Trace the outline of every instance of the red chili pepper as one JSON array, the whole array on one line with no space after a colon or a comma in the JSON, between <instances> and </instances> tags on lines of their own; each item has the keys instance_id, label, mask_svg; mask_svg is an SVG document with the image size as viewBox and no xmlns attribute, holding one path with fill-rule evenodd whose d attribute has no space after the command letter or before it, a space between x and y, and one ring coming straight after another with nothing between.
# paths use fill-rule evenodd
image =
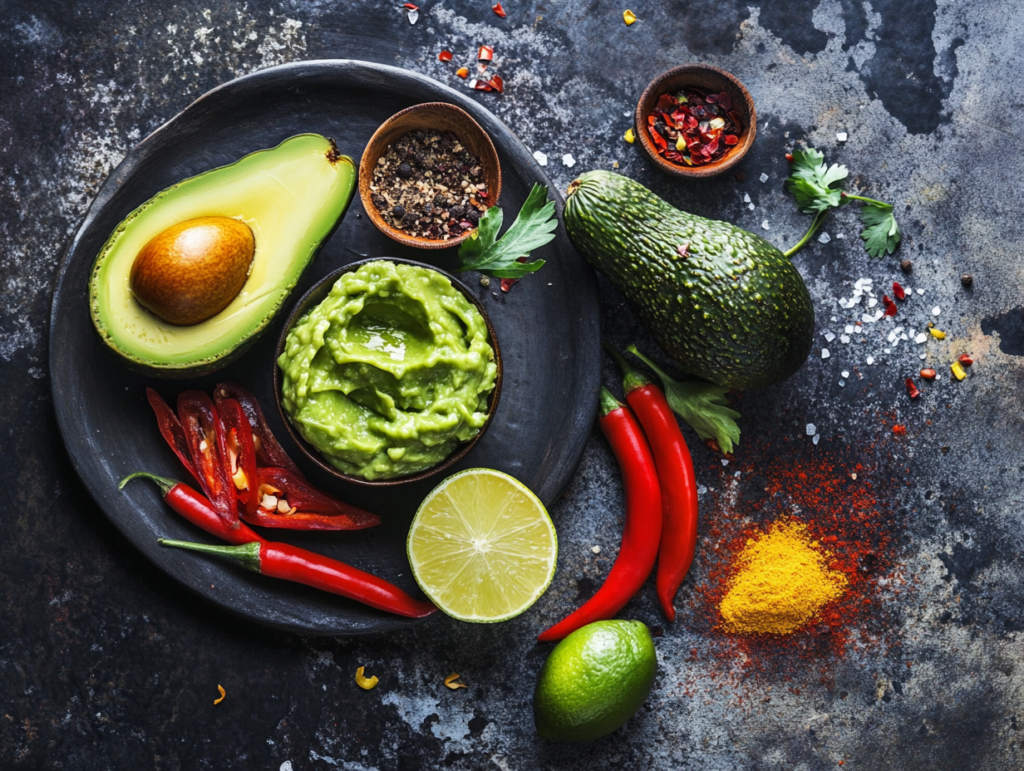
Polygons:
<instances>
[{"instance_id":1,"label":"red chili pepper","mask_svg":"<svg viewBox=\"0 0 1024 771\"><path fill-rule=\"evenodd\" d=\"M898 308L895 304L887 295L883 295L883 304L885 307L885 316L893 316L897 315Z\"/></svg>"},{"instance_id":2,"label":"red chili pepper","mask_svg":"<svg viewBox=\"0 0 1024 771\"><path fill-rule=\"evenodd\" d=\"M501 3L491 7L495 14L502 18L506 18L507 14L503 8Z\"/></svg>"},{"instance_id":3,"label":"red chili pepper","mask_svg":"<svg viewBox=\"0 0 1024 771\"><path fill-rule=\"evenodd\" d=\"M627 401L641 424L654 456L659 482L661 486L663 518L656 578L656 593L668 621L675 621L674 598L692 563L697 539L698 505L696 476L691 456L677 420L662 391L628 363L617 350L606 344L606 348L624 374L623 386Z\"/></svg>"},{"instance_id":4,"label":"red chili pepper","mask_svg":"<svg viewBox=\"0 0 1024 771\"><path fill-rule=\"evenodd\" d=\"M478 61L485 61L489 62L493 60L493 46L480 46L478 52Z\"/></svg>"},{"instance_id":5,"label":"red chili pepper","mask_svg":"<svg viewBox=\"0 0 1024 771\"><path fill-rule=\"evenodd\" d=\"M256 491L258 506L254 514L245 516L246 522L267 527L309 530L351 530L362 529L380 524L379 516L345 503L315 489L304 480L286 469L272 467L258 469L259 484ZM274 508L264 505L268 495Z\"/></svg>"},{"instance_id":6,"label":"red chili pepper","mask_svg":"<svg viewBox=\"0 0 1024 771\"><path fill-rule=\"evenodd\" d=\"M200 485L216 509L229 525L236 528L239 523L236 491L221 457L220 448L224 445L223 432L214 404L206 394L197 390L189 390L178 394L177 409Z\"/></svg>"},{"instance_id":7,"label":"red chili pepper","mask_svg":"<svg viewBox=\"0 0 1024 771\"><path fill-rule=\"evenodd\" d=\"M166 502L185 519L214 536L242 548L247 554L254 553L258 562L255 569L262 574L310 586L350 598L378 609L412 618L427 617L438 610L433 604L415 599L395 585L336 560L288 544L267 541L243 524L235 529L228 528L208 500L192 489L173 480L142 472L138 472L124 478L118 487L122 488L131 480L143 476L159 485ZM219 548L198 544L190 544L182 548L203 547L197 550L206 551ZM189 542L171 542L166 545L183 545ZM221 556L235 556L229 552Z\"/></svg>"},{"instance_id":8,"label":"red chili pepper","mask_svg":"<svg viewBox=\"0 0 1024 771\"><path fill-rule=\"evenodd\" d=\"M588 623L611 618L635 595L649 575L657 558L662 526L662 499L654 459L640 426L628 408L619 403L607 389L601 388L601 416L599 423L617 458L623 478L626 504L626 520L619 554L605 582L593 597L573 613L538 636L539 641L559 640Z\"/></svg>"},{"instance_id":9,"label":"red chili pepper","mask_svg":"<svg viewBox=\"0 0 1024 771\"><path fill-rule=\"evenodd\" d=\"M224 445L219 447L221 460L229 477L244 508L243 518L250 520L256 513L259 504L258 487L259 480L253 430L241 405L234 399L224 398L217 405L217 415L222 427L219 437L223 437Z\"/></svg>"},{"instance_id":10,"label":"red chili pepper","mask_svg":"<svg viewBox=\"0 0 1024 771\"><path fill-rule=\"evenodd\" d=\"M262 466L287 468L304 479L302 472L287 454L272 433L256 398L250 391L236 382L221 382L214 387L213 397L216 403L229 398L238 402L248 418L253 431L258 463Z\"/></svg>"},{"instance_id":11,"label":"red chili pepper","mask_svg":"<svg viewBox=\"0 0 1024 771\"><path fill-rule=\"evenodd\" d=\"M439 60L443 62L449 62L453 60L453 55L451 51L447 50L442 50L439 55Z\"/></svg>"},{"instance_id":12,"label":"red chili pepper","mask_svg":"<svg viewBox=\"0 0 1024 771\"><path fill-rule=\"evenodd\" d=\"M148 400L157 417L160 433L179 459L195 480L199 483L199 478L192 460L187 440L181 424L177 416L173 410L155 390L147 387L146 391Z\"/></svg>"},{"instance_id":13,"label":"red chili pepper","mask_svg":"<svg viewBox=\"0 0 1024 771\"><path fill-rule=\"evenodd\" d=\"M904 288L897 282L893 282L892 288L894 295L897 299L904 300L906 296Z\"/></svg>"},{"instance_id":14,"label":"red chili pepper","mask_svg":"<svg viewBox=\"0 0 1024 771\"><path fill-rule=\"evenodd\" d=\"M911 378L907 378L905 381L905 385L908 395L912 399L916 398L921 394Z\"/></svg>"}]
</instances>

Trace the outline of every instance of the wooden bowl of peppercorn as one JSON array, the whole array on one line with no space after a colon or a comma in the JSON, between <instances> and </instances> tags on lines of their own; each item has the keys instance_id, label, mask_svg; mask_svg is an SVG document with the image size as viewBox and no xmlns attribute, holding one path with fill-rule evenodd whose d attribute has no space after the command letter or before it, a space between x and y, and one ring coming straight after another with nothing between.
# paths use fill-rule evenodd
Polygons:
<instances>
[{"instance_id":1,"label":"wooden bowl of peppercorn","mask_svg":"<svg viewBox=\"0 0 1024 771\"><path fill-rule=\"evenodd\" d=\"M453 104L435 102L415 105L395 114L381 125L369 140L361 158L359 172L359 191L363 206L373 224L384 234L403 245L427 249L440 249L459 245L476 228L480 218L489 207L496 205L501 192L501 173L497 153L489 136L468 113Z\"/></svg>"},{"instance_id":2,"label":"wooden bowl of peppercorn","mask_svg":"<svg viewBox=\"0 0 1024 771\"><path fill-rule=\"evenodd\" d=\"M737 78L724 70L709 65L694 63L677 67L661 74L651 82L640 97L635 114L635 131L637 141L657 167L671 174L689 178L704 178L716 175L736 165L748 151L755 139L757 116L752 96ZM707 147L707 142L700 142L700 131L687 133L681 120L671 127L659 115L659 101L664 94L676 95L689 92L704 95L697 100L701 109L695 118L701 128L717 118L726 122L720 145L726 151L710 160L699 158L694 164L687 139L697 140L696 148ZM726 95L727 110L719 102L721 93ZM709 105L703 102L711 94L715 102ZM658 141L651 136L652 129L660 132ZM655 115L655 126L650 126L649 118ZM667 157L670 153L679 157L674 160ZM686 111L694 112L695 104ZM674 144L681 141L683 149ZM663 142L668 147L659 147Z\"/></svg>"}]
</instances>

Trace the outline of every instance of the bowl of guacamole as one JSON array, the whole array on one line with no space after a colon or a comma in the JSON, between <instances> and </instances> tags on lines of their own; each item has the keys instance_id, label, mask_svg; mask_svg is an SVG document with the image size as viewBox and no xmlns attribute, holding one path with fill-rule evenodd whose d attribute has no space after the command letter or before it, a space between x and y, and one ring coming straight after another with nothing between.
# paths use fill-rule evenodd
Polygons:
<instances>
[{"instance_id":1,"label":"bowl of guacamole","mask_svg":"<svg viewBox=\"0 0 1024 771\"><path fill-rule=\"evenodd\" d=\"M322 278L296 305L278 341L274 376L276 397L287 427L302 450L320 467L351 482L373 486L418 480L449 467L465 455L482 435L497 408L501 381L501 357L494 331L479 300L454 277L431 266L398 258L376 258L351 264Z\"/></svg>"}]
</instances>

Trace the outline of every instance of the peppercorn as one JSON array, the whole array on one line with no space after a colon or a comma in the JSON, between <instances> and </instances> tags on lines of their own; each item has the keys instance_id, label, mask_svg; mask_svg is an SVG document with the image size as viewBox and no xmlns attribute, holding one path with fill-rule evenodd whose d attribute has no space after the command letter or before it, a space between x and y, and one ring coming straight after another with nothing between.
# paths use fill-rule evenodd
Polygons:
<instances>
[{"instance_id":1,"label":"peppercorn","mask_svg":"<svg viewBox=\"0 0 1024 771\"><path fill-rule=\"evenodd\" d=\"M395 205L392 210L392 214L393 214L395 218L399 219L403 218L406 212L403 206L399 205Z\"/></svg>"},{"instance_id":2,"label":"peppercorn","mask_svg":"<svg viewBox=\"0 0 1024 771\"><path fill-rule=\"evenodd\" d=\"M470 210L466 212L465 217L466 221L470 222L474 226L478 224L480 217L479 212L474 209L470 209Z\"/></svg>"},{"instance_id":3,"label":"peppercorn","mask_svg":"<svg viewBox=\"0 0 1024 771\"><path fill-rule=\"evenodd\" d=\"M402 219L403 225L409 226L415 223L418 218L414 212L406 212Z\"/></svg>"},{"instance_id":4,"label":"peppercorn","mask_svg":"<svg viewBox=\"0 0 1024 771\"><path fill-rule=\"evenodd\" d=\"M441 193L439 193L434 196L433 202L434 206L443 209L449 208L447 198Z\"/></svg>"},{"instance_id":5,"label":"peppercorn","mask_svg":"<svg viewBox=\"0 0 1024 771\"><path fill-rule=\"evenodd\" d=\"M397 174L400 178L407 179L411 178L413 175L413 170L411 166L407 163L403 163L398 166Z\"/></svg>"},{"instance_id":6,"label":"peppercorn","mask_svg":"<svg viewBox=\"0 0 1024 771\"><path fill-rule=\"evenodd\" d=\"M912 270L912 263L909 259L905 259L901 261L900 266L901 270L905 273L910 273Z\"/></svg>"},{"instance_id":7,"label":"peppercorn","mask_svg":"<svg viewBox=\"0 0 1024 771\"><path fill-rule=\"evenodd\" d=\"M373 193L371 196L371 200L374 205L378 210L382 210L386 205L386 200L381 194L377 193Z\"/></svg>"},{"instance_id":8,"label":"peppercorn","mask_svg":"<svg viewBox=\"0 0 1024 771\"><path fill-rule=\"evenodd\" d=\"M412 132L415 139L419 140L423 140L426 136L424 130L416 130Z\"/></svg>"},{"instance_id":9,"label":"peppercorn","mask_svg":"<svg viewBox=\"0 0 1024 771\"><path fill-rule=\"evenodd\" d=\"M964 273L961 277L961 284L966 288L970 288L973 283L973 279L972 275L968 273Z\"/></svg>"},{"instance_id":10,"label":"peppercorn","mask_svg":"<svg viewBox=\"0 0 1024 771\"><path fill-rule=\"evenodd\" d=\"M454 205L449 208L449 213L451 218L455 220L460 220L464 217L465 213L465 207L461 205Z\"/></svg>"}]
</instances>

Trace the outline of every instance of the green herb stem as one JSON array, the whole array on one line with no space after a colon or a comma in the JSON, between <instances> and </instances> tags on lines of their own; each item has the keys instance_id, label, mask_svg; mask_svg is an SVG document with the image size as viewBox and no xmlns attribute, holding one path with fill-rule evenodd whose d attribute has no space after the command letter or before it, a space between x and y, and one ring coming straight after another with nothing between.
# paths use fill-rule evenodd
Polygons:
<instances>
[{"instance_id":1,"label":"green herb stem","mask_svg":"<svg viewBox=\"0 0 1024 771\"><path fill-rule=\"evenodd\" d=\"M870 198L846 193L844 192L841 198L852 200L858 200L884 209L890 211L893 209L892 205L885 202Z\"/></svg>"},{"instance_id":2,"label":"green herb stem","mask_svg":"<svg viewBox=\"0 0 1024 771\"><path fill-rule=\"evenodd\" d=\"M818 213L814 218L808 230L802 238L791 248L784 253L785 258L790 258L807 244L819 228L827 215L828 209Z\"/></svg>"}]
</instances>

